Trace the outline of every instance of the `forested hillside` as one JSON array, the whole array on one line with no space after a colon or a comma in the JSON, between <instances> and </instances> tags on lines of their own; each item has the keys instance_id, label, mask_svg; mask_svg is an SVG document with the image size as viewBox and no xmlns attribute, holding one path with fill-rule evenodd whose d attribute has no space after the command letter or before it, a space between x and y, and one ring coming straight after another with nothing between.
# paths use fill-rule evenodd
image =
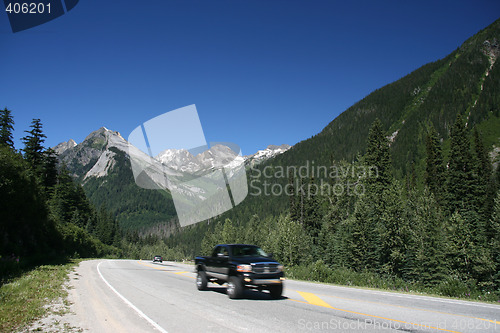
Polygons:
<instances>
[{"instance_id":1,"label":"forested hillside","mask_svg":"<svg viewBox=\"0 0 500 333\"><path fill-rule=\"evenodd\" d=\"M120 250L112 245L118 245L121 238L116 219L105 210L94 207L87 198L81 186L75 182L64 167L58 168L57 158L54 151L43 146L46 136L43 132L41 119L34 119L23 140L24 146L20 152L14 146L13 139L14 119L10 109L0 110L0 243L0 282L10 273L18 269L20 265L34 265L51 259L69 257L88 257L120 254Z\"/></svg>"},{"instance_id":2,"label":"forested hillside","mask_svg":"<svg viewBox=\"0 0 500 333\"><path fill-rule=\"evenodd\" d=\"M401 79L377 90L348 109L312 138L299 143L282 155L249 170L249 195L244 202L218 219L189 227L163 241L150 236L142 241L154 246L174 248L188 256L207 251L218 242L247 242L261 245L287 265L292 276L334 282L372 286L404 286L454 296L498 299L500 295L500 238L500 207L498 155L500 144L500 71L497 58L500 54L500 19L493 24L465 42L462 46L445 58L424 66Z\"/></svg>"}]
</instances>

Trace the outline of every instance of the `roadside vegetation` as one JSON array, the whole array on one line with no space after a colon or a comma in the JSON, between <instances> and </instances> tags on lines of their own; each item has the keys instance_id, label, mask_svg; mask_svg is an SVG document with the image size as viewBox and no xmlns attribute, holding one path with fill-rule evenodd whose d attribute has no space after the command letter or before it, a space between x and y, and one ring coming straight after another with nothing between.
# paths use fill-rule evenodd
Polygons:
<instances>
[{"instance_id":1,"label":"roadside vegetation","mask_svg":"<svg viewBox=\"0 0 500 333\"><path fill-rule=\"evenodd\" d=\"M25 270L16 277L4 282L0 288L0 332L11 332L18 331L29 325L39 318L43 317L51 312L51 304L60 298L65 299L67 295L67 291L63 288L63 284L68 280L68 274L79 262L79 260L67 260L56 263L41 265L30 270Z\"/></svg>"},{"instance_id":2,"label":"roadside vegetation","mask_svg":"<svg viewBox=\"0 0 500 333\"><path fill-rule=\"evenodd\" d=\"M60 166L54 151L43 146L45 137L40 119L34 119L23 140L24 148L18 151L13 144L14 119L9 109L0 110L0 200L2 207L0 214L0 282L12 273L13 263L35 265L49 259L80 257L119 256L120 250L115 246L121 238L116 219L104 209L96 207L89 202L81 185L75 182L64 166Z\"/></svg>"},{"instance_id":3,"label":"roadside vegetation","mask_svg":"<svg viewBox=\"0 0 500 333\"><path fill-rule=\"evenodd\" d=\"M500 297L500 168L493 169L484 146L481 132L476 128L468 132L463 117L459 114L450 133L448 155L444 158L441 140L431 125L425 130L426 144L425 172L420 176L412 172L403 179L397 179L391 166L390 142L381 127L380 121L375 121L368 136L366 153L350 163L344 161L334 165L340 170L365 170L373 167L378 171L376 176L368 176L362 173L341 172L330 179L306 178L290 174L288 180L292 194L288 198L288 208L283 213L262 218L257 214L247 218L237 216L189 227L182 233L164 240L145 237L141 241L143 245L163 244L179 250L186 249L185 256L194 255L192 248L207 255L216 243L251 243L261 246L286 266L288 277L299 279L382 289L419 292L465 299L498 302ZM363 188L363 194L332 193L331 188L346 188L354 184Z\"/></svg>"},{"instance_id":4,"label":"roadside vegetation","mask_svg":"<svg viewBox=\"0 0 500 333\"><path fill-rule=\"evenodd\" d=\"M500 126L499 90L500 66L490 55L491 41L498 40L500 25L499 20L466 41L462 46L445 58L421 67L403 78L376 90L346 110L316 135L297 144L288 151L249 170L249 196L233 209L209 221L186 227L173 234L169 228L163 234L156 229L142 230L139 239L130 235L127 242L144 246L165 246L191 258L198 254L205 254L217 243L252 243L262 247L287 267L288 276L300 279L393 290L422 292L451 297L498 302L500 298L500 164L498 153ZM287 167L305 168L304 174L293 169L289 174ZM328 168L328 173L317 173L320 167ZM377 177L362 171L377 170Z\"/></svg>"},{"instance_id":5,"label":"roadside vegetation","mask_svg":"<svg viewBox=\"0 0 500 333\"><path fill-rule=\"evenodd\" d=\"M57 158L54 151L43 146L45 137L40 119L34 119L23 140L24 146L20 151L14 148L13 137L14 121L10 110L6 108L0 111L0 309L0 332L10 332L44 315L48 310L45 306L56 298L66 295L61 287L71 268L78 263L71 258L94 257L119 257L122 251L117 247L121 237L116 219L104 209L96 207L89 202L80 184L76 183L64 166L58 166Z\"/></svg>"}]
</instances>

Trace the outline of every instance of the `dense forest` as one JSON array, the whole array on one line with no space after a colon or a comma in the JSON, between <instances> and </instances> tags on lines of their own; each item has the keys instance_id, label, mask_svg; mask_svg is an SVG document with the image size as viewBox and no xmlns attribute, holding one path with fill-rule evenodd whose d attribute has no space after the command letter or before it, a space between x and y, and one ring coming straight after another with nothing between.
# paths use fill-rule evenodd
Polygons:
<instances>
[{"instance_id":1,"label":"dense forest","mask_svg":"<svg viewBox=\"0 0 500 333\"><path fill-rule=\"evenodd\" d=\"M500 19L471 38L447 57L424 66L397 81L375 91L345 111L317 135L298 143L287 152L248 170L249 195L240 205L217 218L184 228L172 236L167 223L145 230L141 235L130 233L125 240L126 252L138 255L161 253L172 259L189 258L201 253L208 254L213 245L220 243L250 243L260 245L287 266L288 276L343 284L429 292L443 295L496 301L500 299L500 170L498 158L488 153L499 144L500 122L499 96L500 68L495 62L500 54Z\"/></svg>"},{"instance_id":2,"label":"dense forest","mask_svg":"<svg viewBox=\"0 0 500 333\"><path fill-rule=\"evenodd\" d=\"M344 161L330 165L327 179L314 178L313 172L318 174L317 169L310 168L308 177L291 171L287 176L288 208L281 214L264 218L254 215L248 219L228 218L194 226L179 235L163 241L151 236L142 240L143 246L151 251L164 249L172 259L190 255L198 242L201 246L201 253L208 254L214 245L220 243L250 243L260 245L288 267L289 276L352 285L419 290L445 295L497 301L500 297L500 167L494 171L483 142L481 133L475 128L469 132L463 119L459 114L451 130L448 158L443 157L441 140L432 126L424 135L426 144L425 171L421 180L412 172L404 179L397 179L391 164L390 143L378 118L373 124L368 135L366 152L351 163Z\"/></svg>"},{"instance_id":3,"label":"dense forest","mask_svg":"<svg viewBox=\"0 0 500 333\"><path fill-rule=\"evenodd\" d=\"M76 183L63 166L59 166L57 157L52 149L44 148L45 137L40 119L33 119L30 128L22 139L24 146L20 151L15 148L13 140L14 120L11 110L4 108L0 113L0 243L0 281L22 265L35 265L53 259L64 257L85 257L118 256L121 252L118 247L121 236L116 219L103 208L97 208L89 202L80 184Z\"/></svg>"}]
</instances>

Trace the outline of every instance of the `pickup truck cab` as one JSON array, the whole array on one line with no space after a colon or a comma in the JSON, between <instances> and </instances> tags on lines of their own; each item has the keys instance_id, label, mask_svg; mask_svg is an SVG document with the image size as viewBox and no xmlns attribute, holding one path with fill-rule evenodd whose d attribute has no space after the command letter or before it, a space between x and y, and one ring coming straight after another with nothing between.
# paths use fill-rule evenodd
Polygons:
<instances>
[{"instance_id":1,"label":"pickup truck cab","mask_svg":"<svg viewBox=\"0 0 500 333\"><path fill-rule=\"evenodd\" d=\"M213 250L211 256L200 256L195 258L195 267L197 275L196 283L198 290L206 290L208 282L216 283L221 285L227 282L227 293L230 298L238 298L242 295L244 288L255 288L261 290L268 290L272 298L279 299L282 293L284 276L283 266L273 259L260 248L254 245L240 244L219 244Z\"/></svg>"}]
</instances>

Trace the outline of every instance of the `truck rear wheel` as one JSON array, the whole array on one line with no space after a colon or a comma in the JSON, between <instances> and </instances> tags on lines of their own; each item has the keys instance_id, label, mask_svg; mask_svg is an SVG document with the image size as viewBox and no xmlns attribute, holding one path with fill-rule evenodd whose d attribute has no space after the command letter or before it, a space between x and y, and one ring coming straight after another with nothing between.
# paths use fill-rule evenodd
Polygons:
<instances>
[{"instance_id":1,"label":"truck rear wheel","mask_svg":"<svg viewBox=\"0 0 500 333\"><path fill-rule=\"evenodd\" d=\"M270 294L273 299L277 299L281 298L282 293L283 289L283 287L280 283L280 285L273 286L269 288Z\"/></svg>"},{"instance_id":2,"label":"truck rear wheel","mask_svg":"<svg viewBox=\"0 0 500 333\"><path fill-rule=\"evenodd\" d=\"M207 288L208 281L207 278L205 271L198 271L196 281L197 286L198 290L206 290Z\"/></svg>"},{"instance_id":3,"label":"truck rear wheel","mask_svg":"<svg viewBox=\"0 0 500 333\"><path fill-rule=\"evenodd\" d=\"M230 277L228 282L227 285L227 294L231 299L235 299L241 297L243 290L243 286L240 278L236 277L237 276L233 276L231 277Z\"/></svg>"}]
</instances>

